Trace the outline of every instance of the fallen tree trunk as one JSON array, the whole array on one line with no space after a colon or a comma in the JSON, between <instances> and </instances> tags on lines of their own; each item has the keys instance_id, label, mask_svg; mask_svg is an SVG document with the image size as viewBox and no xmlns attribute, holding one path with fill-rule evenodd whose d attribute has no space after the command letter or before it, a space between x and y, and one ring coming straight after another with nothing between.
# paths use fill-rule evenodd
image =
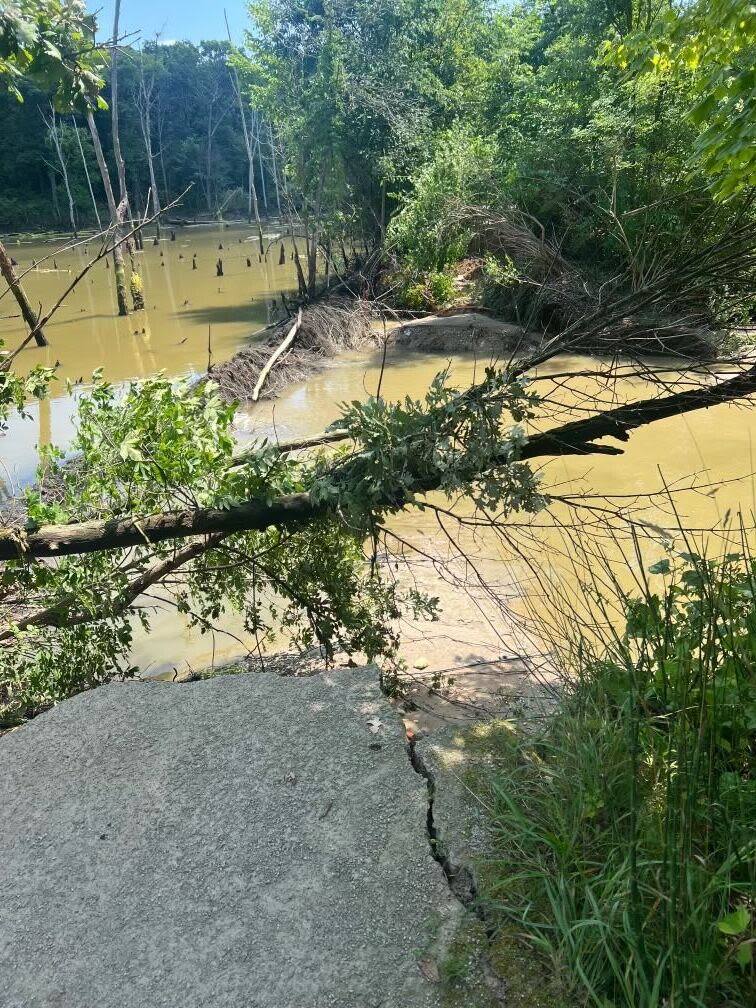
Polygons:
<instances>
[{"instance_id":1,"label":"fallen tree trunk","mask_svg":"<svg viewBox=\"0 0 756 1008\"><path fill-rule=\"evenodd\" d=\"M261 391L271 370L284 353L290 348L302 323L302 309L300 308L297 315L297 319L285 338L271 356L268 362L261 371L258 379L251 396L252 402L257 402Z\"/></svg>"},{"instance_id":2,"label":"fallen tree trunk","mask_svg":"<svg viewBox=\"0 0 756 1008\"><path fill-rule=\"evenodd\" d=\"M271 502L254 500L228 509L201 508L139 517L128 516L106 520L64 525L53 525L27 529L12 527L0 530L0 560L43 557L55 557L129 547L215 533L264 530L270 527L311 521L328 513L326 505L315 503L307 492L281 497ZM712 386L634 402L533 436L524 447L520 457L524 459L572 454L621 454L621 448L594 444L597 439L608 437L627 442L630 431L672 416L684 414L756 394L756 369L755 365L741 374ZM491 459L491 468L508 463L509 455L503 452L501 459ZM415 488L427 492L438 488L437 483ZM386 506L399 506L401 501L386 500Z\"/></svg>"},{"instance_id":3,"label":"fallen tree trunk","mask_svg":"<svg viewBox=\"0 0 756 1008\"><path fill-rule=\"evenodd\" d=\"M166 512L155 515L140 517L131 516L63 525L51 525L29 530L14 528L0 530L0 561L29 557L54 557L145 545L176 539L219 533L227 534L242 531L263 530L272 526L314 519L326 510L313 504L307 492L281 497L269 503L255 500L225 510L210 508Z\"/></svg>"}]
</instances>

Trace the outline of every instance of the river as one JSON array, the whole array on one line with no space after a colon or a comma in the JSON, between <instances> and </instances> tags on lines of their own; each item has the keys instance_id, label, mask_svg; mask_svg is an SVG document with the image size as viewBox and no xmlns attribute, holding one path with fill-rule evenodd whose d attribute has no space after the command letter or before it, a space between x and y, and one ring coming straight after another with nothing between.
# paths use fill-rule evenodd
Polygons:
<instances>
[{"instance_id":1,"label":"river","mask_svg":"<svg viewBox=\"0 0 756 1008\"><path fill-rule=\"evenodd\" d=\"M544 488L560 496L588 492L588 510L574 511L559 501L548 515L513 524L504 537L470 525L460 527L412 509L391 522L397 537L389 547L399 553L402 539L441 559L444 568L418 563L413 572L422 586L439 594L446 608L438 625L408 625L408 657L435 668L490 661L497 655L526 651L523 634L494 625L493 596L514 616L545 615L544 584L557 589L577 619L589 621L592 597L600 593L600 553L612 564L629 545L615 540L612 528L628 530L622 519L636 521L644 563L664 555L665 543L684 547L676 522L702 531L753 522L756 499L753 480L756 416L742 407L722 406L657 423L633 433L621 457L560 458L543 462ZM209 329L213 360L228 358L249 334L268 323L282 292L295 284L292 263L260 265L248 228L180 230L175 241L148 244L140 259L148 293L146 312L123 319L115 317L112 273L100 264L49 330L50 348L24 352L24 364L62 362L57 390L45 406L33 405L31 421L12 420L0 444L0 456L9 482L16 488L33 478L37 443L51 440L63 446L69 441L76 396L66 395L63 379L85 378L98 365L115 382L164 370L172 377L206 370ZM377 391L382 355L366 352L346 355L302 385L291 386L278 400L240 409L237 420L239 439L263 433L283 439L318 433L339 416L339 404ZM189 629L172 611L156 611L151 635L136 634L131 660L146 674L170 674L226 661L255 646L235 617L225 621L222 634L203 634ZM381 390L387 398L420 397L437 371L449 367L455 384L463 386L480 373L481 362L469 354L446 356L393 351L389 354ZM540 374L537 391L568 409L579 407L582 396L607 400L604 386L585 378L568 389L553 375L602 367L595 359L570 357L556 358ZM31 301L47 304L71 274L32 272L26 282ZM649 383L636 378L620 382L611 392L612 402L648 394ZM50 251L36 246L10 248L21 265ZM84 251L56 257L59 270L75 269ZM13 320L3 320L0 331L9 346L21 331ZM471 519L470 503L459 500L456 513ZM225 278L215 278L215 260L223 256ZM643 497L665 487L673 489L671 496ZM639 566L631 556L625 571L637 574ZM495 591L482 590L479 579Z\"/></svg>"},{"instance_id":2,"label":"river","mask_svg":"<svg viewBox=\"0 0 756 1008\"><path fill-rule=\"evenodd\" d=\"M37 464L36 444L41 443L68 444L76 396L66 393L66 380L85 386L95 368L103 367L105 376L115 383L164 371L171 376L205 373L209 351L215 361L228 359L251 333L279 317L281 292L289 293L297 286L288 242L285 262L279 266L279 245L263 264L259 262L259 242L248 226L179 228L174 242L166 230L158 246L147 236L144 251L135 253L136 264L144 279L146 310L120 319L117 314L112 264L101 261L86 276L46 328L50 346L41 349L31 345L17 358L18 371L60 363L49 399L31 407L32 421L13 420L0 444L7 493L33 480ZM21 274L36 261L41 264L22 279L31 304L47 310L99 249L94 243L57 253L55 243L7 244ZM15 301L9 294L0 300L0 338L12 349L25 334ZM224 277L216 277L216 262L222 258Z\"/></svg>"}]
</instances>

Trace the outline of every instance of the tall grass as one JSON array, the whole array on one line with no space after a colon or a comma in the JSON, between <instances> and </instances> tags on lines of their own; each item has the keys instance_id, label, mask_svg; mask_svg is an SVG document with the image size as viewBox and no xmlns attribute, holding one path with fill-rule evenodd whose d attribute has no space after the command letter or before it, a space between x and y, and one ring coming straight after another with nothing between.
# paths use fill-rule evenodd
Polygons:
<instances>
[{"instance_id":1,"label":"tall grass","mask_svg":"<svg viewBox=\"0 0 756 1008\"><path fill-rule=\"evenodd\" d=\"M625 627L596 644L579 638L571 642L572 673L556 714L541 736L518 739L492 782L497 855L489 873L494 908L518 925L533 944L550 956L581 1002L603 1008L687 1008L755 1005L756 785L753 760L756 735L756 561L734 553L717 562L686 552L651 568L665 579L663 589L654 590L644 577L637 595L618 594Z\"/></svg>"}]
</instances>

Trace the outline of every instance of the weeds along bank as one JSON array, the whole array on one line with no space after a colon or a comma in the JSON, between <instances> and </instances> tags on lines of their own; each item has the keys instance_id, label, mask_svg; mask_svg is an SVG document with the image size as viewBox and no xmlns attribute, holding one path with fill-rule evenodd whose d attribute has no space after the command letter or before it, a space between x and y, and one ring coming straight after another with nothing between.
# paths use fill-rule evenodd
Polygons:
<instances>
[{"instance_id":1,"label":"weeds along bank","mask_svg":"<svg viewBox=\"0 0 756 1008\"><path fill-rule=\"evenodd\" d=\"M595 645L578 636L566 642L564 689L552 720L522 735L508 725L479 730L475 745L487 752L488 769L468 781L488 820L491 853L479 866L484 904L496 928L513 929L549 963L576 1004L645 1008L652 1006L729 1005L744 1008L753 1003L756 876L754 745L756 738L756 619L753 606L756 570L751 554L732 554L717 562L690 552L659 563L643 591L604 600L620 605L624 620Z\"/></svg>"}]
</instances>

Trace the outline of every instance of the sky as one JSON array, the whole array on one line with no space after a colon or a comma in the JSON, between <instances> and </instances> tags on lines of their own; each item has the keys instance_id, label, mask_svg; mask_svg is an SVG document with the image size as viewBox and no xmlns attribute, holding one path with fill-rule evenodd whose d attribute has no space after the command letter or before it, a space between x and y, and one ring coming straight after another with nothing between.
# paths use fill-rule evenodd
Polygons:
<instances>
[{"instance_id":1,"label":"sky","mask_svg":"<svg viewBox=\"0 0 756 1008\"><path fill-rule=\"evenodd\" d=\"M153 39L156 33L166 42L181 40L196 42L206 39L223 39L227 38L224 17L224 7L228 15L233 41L238 44L243 43L243 33L248 24L248 16L245 0L121 0L121 35L136 31L141 39ZM112 32L114 0L88 0L89 11L98 12L99 34L100 39L108 37ZM127 40L135 45L138 39L134 38Z\"/></svg>"}]
</instances>

